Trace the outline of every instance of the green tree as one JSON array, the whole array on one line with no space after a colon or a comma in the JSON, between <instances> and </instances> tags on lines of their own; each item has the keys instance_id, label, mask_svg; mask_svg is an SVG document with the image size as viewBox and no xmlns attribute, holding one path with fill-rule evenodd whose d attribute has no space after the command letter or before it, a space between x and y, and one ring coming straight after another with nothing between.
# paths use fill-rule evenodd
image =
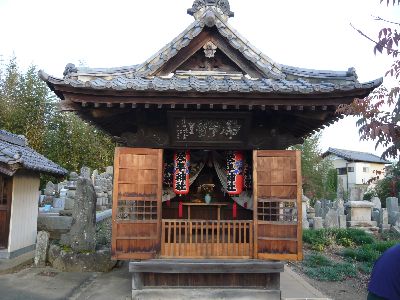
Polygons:
<instances>
[{"instance_id":1,"label":"green tree","mask_svg":"<svg viewBox=\"0 0 400 300\"><path fill-rule=\"evenodd\" d=\"M18 67L16 58L12 57L6 66L4 71L0 72L0 127L16 134L25 135L29 142L30 147L67 169L71 171L78 171L83 165L98 169L112 164L114 144L110 137L83 121L73 114L69 113L62 113L57 110L57 101L55 96L46 85L37 75L37 70L36 66L30 66L26 72L21 72Z\"/></svg>"},{"instance_id":2,"label":"green tree","mask_svg":"<svg viewBox=\"0 0 400 300\"><path fill-rule=\"evenodd\" d=\"M303 144L291 147L290 149L301 150L302 166L303 190L304 194L313 200L324 198L328 198L332 199L336 197L337 181L337 175L336 171L333 167L331 161L322 158L322 154L319 148L319 143L321 136L320 132L304 140Z\"/></svg>"}]
</instances>

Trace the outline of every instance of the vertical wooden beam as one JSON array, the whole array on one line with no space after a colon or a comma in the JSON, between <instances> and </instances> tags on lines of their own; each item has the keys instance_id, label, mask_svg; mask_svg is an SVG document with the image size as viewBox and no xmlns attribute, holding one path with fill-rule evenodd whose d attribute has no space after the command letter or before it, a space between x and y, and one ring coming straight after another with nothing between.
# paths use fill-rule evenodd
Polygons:
<instances>
[{"instance_id":1,"label":"vertical wooden beam","mask_svg":"<svg viewBox=\"0 0 400 300\"><path fill-rule=\"evenodd\" d=\"M303 259L302 244L302 183L301 162L301 151L297 150L295 156L296 154L296 162L297 184L297 199L298 213L297 234L297 257L298 261Z\"/></svg>"},{"instance_id":2,"label":"vertical wooden beam","mask_svg":"<svg viewBox=\"0 0 400 300\"><path fill-rule=\"evenodd\" d=\"M163 150L159 148L158 153L158 162L157 167L158 165L157 174L157 181L158 185L157 190L157 235L161 245L161 235L162 207L162 200L163 172Z\"/></svg>"},{"instance_id":3,"label":"vertical wooden beam","mask_svg":"<svg viewBox=\"0 0 400 300\"><path fill-rule=\"evenodd\" d=\"M258 258L258 218L257 213L258 209L258 180L257 173L258 165L257 167L258 150L254 150L253 153L253 222L254 234L253 238L254 242L253 255L254 260Z\"/></svg>"},{"instance_id":4,"label":"vertical wooden beam","mask_svg":"<svg viewBox=\"0 0 400 300\"><path fill-rule=\"evenodd\" d=\"M114 159L114 170L113 187L112 220L112 258L117 259L118 259L118 254L116 253L117 249L117 242L116 238L117 228L117 221L118 199L118 193L119 187L118 183L119 179L119 175L120 163L119 164L120 152L121 148L117 147L115 150Z\"/></svg>"}]
</instances>

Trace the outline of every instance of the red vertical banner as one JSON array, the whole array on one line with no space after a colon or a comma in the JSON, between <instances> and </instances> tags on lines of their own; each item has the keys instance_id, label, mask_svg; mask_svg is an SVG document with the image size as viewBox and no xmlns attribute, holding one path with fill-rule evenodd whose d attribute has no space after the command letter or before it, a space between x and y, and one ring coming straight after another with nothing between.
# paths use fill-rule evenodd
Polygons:
<instances>
[{"instance_id":1,"label":"red vertical banner","mask_svg":"<svg viewBox=\"0 0 400 300\"><path fill-rule=\"evenodd\" d=\"M227 153L227 193L230 195L238 195L242 193L243 189L243 153L239 151L231 151Z\"/></svg>"},{"instance_id":2,"label":"red vertical banner","mask_svg":"<svg viewBox=\"0 0 400 300\"><path fill-rule=\"evenodd\" d=\"M235 202L234 201L232 211L232 215L233 219L236 219L237 217L237 203Z\"/></svg>"},{"instance_id":3,"label":"red vertical banner","mask_svg":"<svg viewBox=\"0 0 400 300\"><path fill-rule=\"evenodd\" d=\"M185 195L189 193L189 185L190 187L189 175L190 155L189 151L177 151L174 155L174 166L173 185L175 194L180 195Z\"/></svg>"}]
</instances>

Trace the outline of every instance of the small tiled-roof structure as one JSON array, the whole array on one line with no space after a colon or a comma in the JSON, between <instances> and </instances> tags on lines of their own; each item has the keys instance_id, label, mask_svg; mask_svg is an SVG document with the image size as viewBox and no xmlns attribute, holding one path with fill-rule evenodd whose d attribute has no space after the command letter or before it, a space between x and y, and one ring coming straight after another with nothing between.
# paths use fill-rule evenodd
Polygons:
<instances>
[{"instance_id":1,"label":"small tiled-roof structure","mask_svg":"<svg viewBox=\"0 0 400 300\"><path fill-rule=\"evenodd\" d=\"M323 154L323 158L331 154L335 155L344 159L348 161L357 162L366 162L382 164L390 164L390 162L383 159L376 155L369 153L355 151L332 148L330 148Z\"/></svg>"},{"instance_id":2,"label":"small tiled-roof structure","mask_svg":"<svg viewBox=\"0 0 400 300\"><path fill-rule=\"evenodd\" d=\"M35 151L27 146L27 141L25 137L16 135L4 130L0 130L0 173L10 176L13 176L18 169L24 169L44 173L60 176L63 176L67 174L67 170L66 170Z\"/></svg>"}]
</instances>

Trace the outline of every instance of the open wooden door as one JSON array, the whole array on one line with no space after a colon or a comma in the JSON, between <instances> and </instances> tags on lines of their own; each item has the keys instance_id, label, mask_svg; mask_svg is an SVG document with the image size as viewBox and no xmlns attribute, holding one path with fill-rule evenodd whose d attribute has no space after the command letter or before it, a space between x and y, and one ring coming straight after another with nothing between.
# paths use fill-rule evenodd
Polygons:
<instances>
[{"instance_id":1,"label":"open wooden door","mask_svg":"<svg viewBox=\"0 0 400 300\"><path fill-rule=\"evenodd\" d=\"M9 228L10 219L11 211L12 187L12 178L5 177L0 174L0 249L8 248Z\"/></svg>"},{"instance_id":2,"label":"open wooden door","mask_svg":"<svg viewBox=\"0 0 400 300\"><path fill-rule=\"evenodd\" d=\"M138 259L148 259L156 257L160 252L161 230L162 184L163 150L154 149L122 148L116 148L114 163L113 214L112 239L112 255L113 259L125 260Z\"/></svg>"},{"instance_id":3,"label":"open wooden door","mask_svg":"<svg viewBox=\"0 0 400 300\"><path fill-rule=\"evenodd\" d=\"M254 207L254 220L255 240L254 254L255 258L270 260L300 260L303 258L302 249L302 211L302 198L301 157L300 151L270 151L260 150L253 153Z\"/></svg>"}]
</instances>

